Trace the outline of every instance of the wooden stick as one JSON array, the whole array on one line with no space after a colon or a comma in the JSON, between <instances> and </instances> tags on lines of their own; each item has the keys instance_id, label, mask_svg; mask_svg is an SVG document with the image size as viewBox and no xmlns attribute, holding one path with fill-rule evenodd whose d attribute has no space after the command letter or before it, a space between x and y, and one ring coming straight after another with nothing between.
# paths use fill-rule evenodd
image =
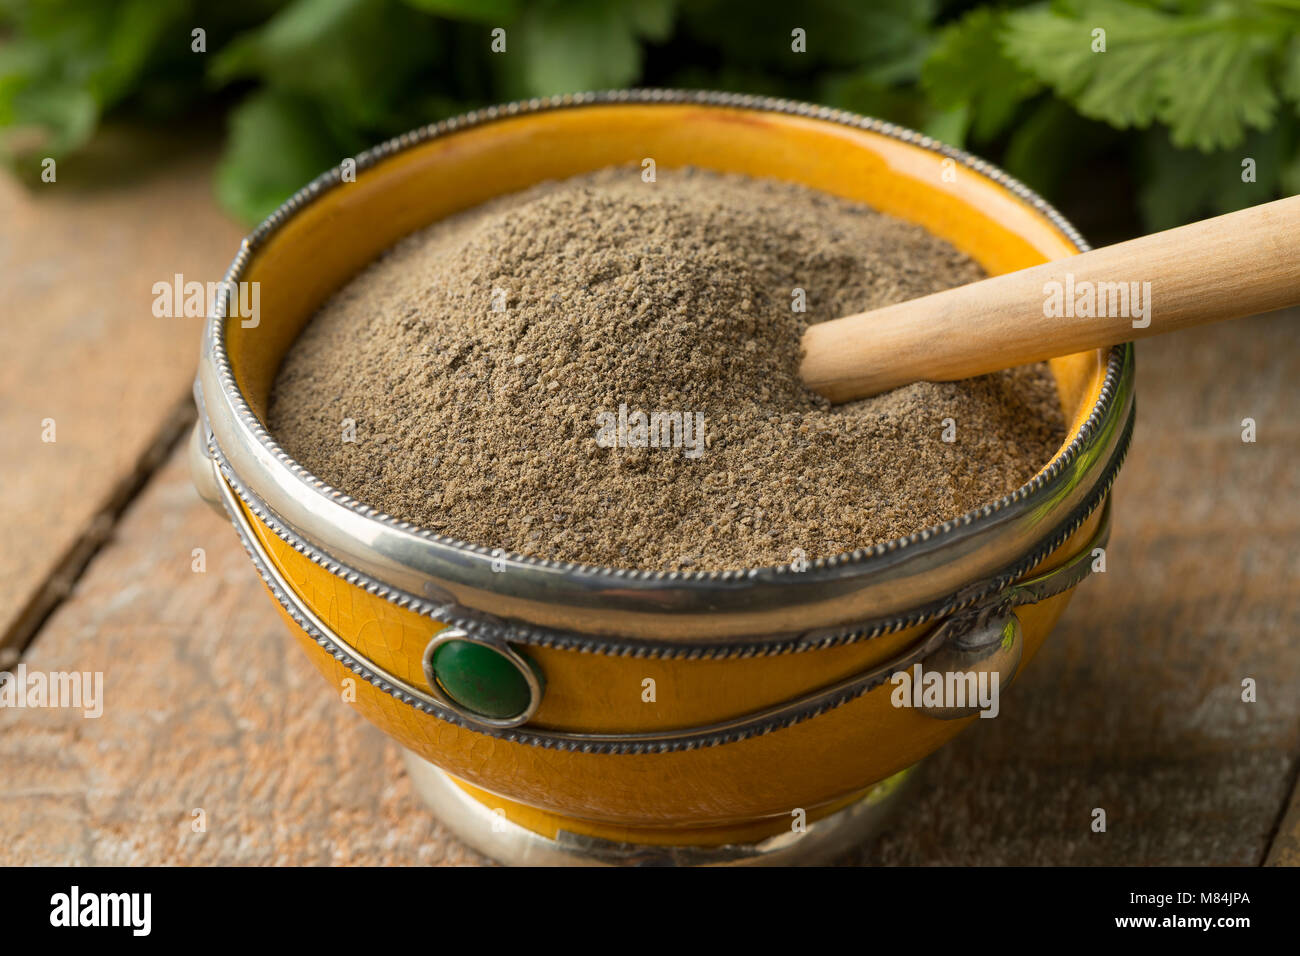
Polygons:
<instances>
[{"instance_id":1,"label":"wooden stick","mask_svg":"<svg viewBox=\"0 0 1300 956\"><path fill-rule=\"evenodd\" d=\"M864 397L920 380L949 381L1201 324L1264 312L1300 303L1300 195L988 279L907 302L810 326L804 334L803 383L836 403Z\"/></svg>"}]
</instances>

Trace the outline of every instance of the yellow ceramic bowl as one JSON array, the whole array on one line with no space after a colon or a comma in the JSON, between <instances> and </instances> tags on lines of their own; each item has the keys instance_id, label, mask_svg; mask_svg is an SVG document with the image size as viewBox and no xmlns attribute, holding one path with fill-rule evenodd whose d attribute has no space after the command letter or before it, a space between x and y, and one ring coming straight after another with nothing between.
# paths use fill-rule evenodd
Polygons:
<instances>
[{"instance_id":1,"label":"yellow ceramic bowl","mask_svg":"<svg viewBox=\"0 0 1300 956\"><path fill-rule=\"evenodd\" d=\"M539 561L433 535L376 511L317 480L283 452L262 426L269 389L287 347L326 298L397 239L449 214L541 181L652 157L660 168L688 165L795 181L924 225L997 274L1073 254L1085 246L1068 222L1028 190L988 164L904 129L838 111L762 98L648 91L585 95L490 109L411 133L356 158L356 178L333 169L301 191L244 242L226 281L260 283L260 321L216 311L206 331L196 392L203 412L193 448L199 490L230 513L297 641L331 684L411 753L420 784L467 840L505 859L643 859L649 846L671 861L819 858L863 831L890 782L973 720L969 706L896 707L889 676L916 664L1012 677L1045 639L1105 538L1106 497L1130 438L1133 412L1131 348L1082 353L1052 361L1070 432L1060 452L1031 482L1006 498L918 535L811 564L720 573L650 573ZM514 683L527 701L508 713L492 712L457 690L432 653L448 642Z\"/></svg>"}]
</instances>

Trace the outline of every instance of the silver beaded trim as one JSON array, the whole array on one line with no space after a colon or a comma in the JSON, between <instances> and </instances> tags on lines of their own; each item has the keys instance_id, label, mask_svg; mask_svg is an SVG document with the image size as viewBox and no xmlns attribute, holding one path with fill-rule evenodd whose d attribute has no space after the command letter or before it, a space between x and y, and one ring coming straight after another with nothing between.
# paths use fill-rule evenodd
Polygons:
<instances>
[{"instance_id":1,"label":"silver beaded trim","mask_svg":"<svg viewBox=\"0 0 1300 956\"><path fill-rule=\"evenodd\" d=\"M250 559L266 585L291 620L336 661L383 692L418 711L475 732L529 746L596 754L629 754L666 753L706 748L737 742L791 727L848 703L885 684L895 672L904 671L941 649L961 630L962 618L952 617L891 660L833 684L739 717L699 727L635 733L582 733L484 725L467 717L426 692L386 672L331 632L286 586L237 511L238 500L228 484L223 493L223 504ZM1065 567L1051 572L1020 593L1011 588L1000 595L998 605L1008 607L1043 600L1069 589L1091 571L1086 552L1075 568ZM1095 542L1104 544L1110 530L1105 514Z\"/></svg>"},{"instance_id":2,"label":"silver beaded trim","mask_svg":"<svg viewBox=\"0 0 1300 956\"><path fill-rule=\"evenodd\" d=\"M309 544L285 526L229 467L210 432L205 433L210 457L219 465L223 478L249 511L292 549L330 573L371 594L450 627L460 628L473 636L509 643L626 657L660 659L722 659L757 657L810 651L868 640L944 617L967 608L1023 576L1069 538L1106 499L1130 447L1134 418L1130 415L1115 455L1090 497L1061 529L1025 558L996 577L981 580L940 605L904 615L838 628L788 634L762 635L711 644L686 644L676 640L659 642L630 638L616 638L543 628L493 617L452 602L434 603L393 588L342 563Z\"/></svg>"}]
</instances>

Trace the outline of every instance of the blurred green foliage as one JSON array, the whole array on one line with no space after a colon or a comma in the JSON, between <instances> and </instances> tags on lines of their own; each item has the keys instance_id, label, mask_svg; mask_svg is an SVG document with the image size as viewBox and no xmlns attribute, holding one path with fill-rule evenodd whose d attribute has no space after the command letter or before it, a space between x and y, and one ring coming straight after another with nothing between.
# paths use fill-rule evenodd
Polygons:
<instances>
[{"instance_id":1,"label":"blurred green foliage","mask_svg":"<svg viewBox=\"0 0 1300 956\"><path fill-rule=\"evenodd\" d=\"M1069 192L1082 167L1104 157L1136 184L1133 200L1147 228L1159 228L1300 191L1300 0L1070 0L988 3L935 0L813 0L795 7L781 0L126 0L0 0L0 157L29 174L44 156L64 157L85 145L104 116L117 113L164 122L192 111L228 109L228 132L216 184L221 201L237 216L254 222L320 171L391 135L469 109L518 98L634 85L724 89L805 99L889 119L983 154L1056 201ZM491 31L506 29L506 53L493 53ZM794 28L806 30L806 53L791 49ZM1257 182L1242 181L1244 159L1254 159ZM206 32L203 52L193 50L196 28Z\"/></svg>"}]
</instances>

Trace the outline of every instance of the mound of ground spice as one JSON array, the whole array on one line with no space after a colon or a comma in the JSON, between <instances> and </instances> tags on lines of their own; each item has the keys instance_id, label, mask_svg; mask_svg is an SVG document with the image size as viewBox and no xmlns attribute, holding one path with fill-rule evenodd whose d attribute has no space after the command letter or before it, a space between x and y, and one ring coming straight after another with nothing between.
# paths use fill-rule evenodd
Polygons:
<instances>
[{"instance_id":1,"label":"mound of ground spice","mask_svg":"<svg viewBox=\"0 0 1300 956\"><path fill-rule=\"evenodd\" d=\"M694 170L659 172L657 183L642 182L639 168L613 168L498 199L407 238L336 293L310 322L283 362L272 393L268 425L285 450L317 476L367 504L433 531L504 551L625 568L718 570L816 559L924 529L1012 491L1049 461L1065 435L1052 374L1041 364L956 383L920 383L871 399L833 407L798 380L801 332L809 324L927 294L982 277L973 261L921 228L797 185Z\"/></svg>"}]
</instances>

